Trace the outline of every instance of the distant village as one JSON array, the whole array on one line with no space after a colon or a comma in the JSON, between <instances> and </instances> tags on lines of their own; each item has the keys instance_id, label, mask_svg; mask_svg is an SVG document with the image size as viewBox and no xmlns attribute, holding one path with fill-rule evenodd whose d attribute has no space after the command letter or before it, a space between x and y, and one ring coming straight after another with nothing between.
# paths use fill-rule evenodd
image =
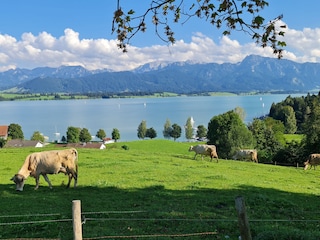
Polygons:
<instances>
[{"instance_id":1,"label":"distant village","mask_svg":"<svg viewBox=\"0 0 320 240\"><path fill-rule=\"evenodd\" d=\"M0 139L4 140L5 144L1 147L6 148L31 147L40 148L44 147L50 143L35 140L15 139L9 139L8 136L8 132L9 126L5 125L0 125ZM106 148L106 144L112 143L115 141L113 139L109 138L104 138L101 142L97 142L77 143L55 143L61 147L68 147L83 148L100 149L104 149Z\"/></svg>"}]
</instances>

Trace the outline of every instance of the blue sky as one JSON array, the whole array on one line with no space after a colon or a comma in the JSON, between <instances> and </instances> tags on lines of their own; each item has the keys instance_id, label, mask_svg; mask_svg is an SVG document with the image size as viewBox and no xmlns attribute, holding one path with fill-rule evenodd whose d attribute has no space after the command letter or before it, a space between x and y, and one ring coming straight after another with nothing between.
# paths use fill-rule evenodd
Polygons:
<instances>
[{"instance_id":1,"label":"blue sky","mask_svg":"<svg viewBox=\"0 0 320 240\"><path fill-rule=\"evenodd\" d=\"M170 47L156 36L152 24L148 25L147 33L139 33L131 42L128 54L123 54L116 46L115 35L111 34L112 17L117 4L117 0L1 0L0 5L0 71L15 68L32 68L45 66L56 67L63 65L80 65L90 69L98 69L105 68L117 71L122 70L130 70L146 63L153 62L183 61L206 62L238 62L248 55L253 54L274 57L269 49L263 49L255 45L249 36L243 33L233 33L227 37L223 37L220 32L203 20L192 19L183 24L172 24L177 43ZM285 15L283 21L288 27L285 39L288 45L285 54L285 58L299 62L320 62L320 16L318 12L320 8L320 0L308 0L304 1L292 0L269 0L269 6L261 14L267 19L271 19L281 14ZM150 5L151 0L136 1L132 0L121 0L122 6L126 12L133 7L138 14ZM191 0L185 0L186 8Z\"/></svg>"}]
</instances>

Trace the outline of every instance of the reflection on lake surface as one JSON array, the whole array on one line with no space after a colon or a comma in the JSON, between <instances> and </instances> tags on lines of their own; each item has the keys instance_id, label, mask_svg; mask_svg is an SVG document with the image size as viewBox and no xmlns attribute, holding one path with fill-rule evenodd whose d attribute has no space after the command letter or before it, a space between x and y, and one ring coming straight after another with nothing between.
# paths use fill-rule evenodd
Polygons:
<instances>
[{"instance_id":1,"label":"reflection on lake surface","mask_svg":"<svg viewBox=\"0 0 320 240\"><path fill-rule=\"evenodd\" d=\"M34 131L39 131L49 137L49 141L60 140L62 136L66 136L67 127L71 126L83 128L87 128L93 137L99 129L105 130L107 137L111 137L112 128L120 129L120 141L125 141L138 140L137 135L137 129L142 120L146 120L147 128L153 127L157 132L157 138L163 138L162 131L166 120L169 119L171 124L176 123L182 127L184 126L188 118L192 116L195 122L195 126L202 125L207 127L208 123L213 116L224 113L237 107L244 108L246 115L245 122L249 123L252 119L269 113L271 104L279 102L285 99L289 95L285 94L280 94L276 95L231 96L170 97L166 98L131 98L109 99L75 100L35 101L8 101L0 102L0 125L8 125L12 123L18 123L22 128L25 139L30 139ZM181 136L178 140L182 141L185 140L183 131ZM303 93L298 95L290 95L293 97L303 96Z\"/></svg>"}]
</instances>

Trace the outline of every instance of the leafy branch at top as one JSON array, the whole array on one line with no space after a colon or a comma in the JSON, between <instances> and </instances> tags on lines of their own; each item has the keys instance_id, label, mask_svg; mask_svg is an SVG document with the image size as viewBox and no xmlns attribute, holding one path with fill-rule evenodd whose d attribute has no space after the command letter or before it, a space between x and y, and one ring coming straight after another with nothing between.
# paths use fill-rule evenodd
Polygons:
<instances>
[{"instance_id":1,"label":"leafy branch at top","mask_svg":"<svg viewBox=\"0 0 320 240\"><path fill-rule=\"evenodd\" d=\"M121 0L117 0L118 6L114 14L112 25L112 32L117 34L118 46L123 52L127 52L127 46L132 38L139 32L145 32L147 29L147 20L149 15L152 20L150 22L154 27L157 36L165 42L174 44L176 40L171 25L173 23L186 22L191 18L196 17L207 21L215 27L223 30L223 35L230 35L232 31L241 31L250 35L256 44L260 45L264 48L269 46L273 49L273 53L279 58L282 58L283 49L287 44L280 38L284 36L286 25L276 26L283 16L281 15L271 20L266 23L265 19L258 13L270 4L263 0L195 0L191 1L181 0L152 0L150 6L143 14L136 16L134 9L124 13L120 5ZM187 2L192 5L186 6ZM163 28L162 33L158 30Z\"/></svg>"}]
</instances>

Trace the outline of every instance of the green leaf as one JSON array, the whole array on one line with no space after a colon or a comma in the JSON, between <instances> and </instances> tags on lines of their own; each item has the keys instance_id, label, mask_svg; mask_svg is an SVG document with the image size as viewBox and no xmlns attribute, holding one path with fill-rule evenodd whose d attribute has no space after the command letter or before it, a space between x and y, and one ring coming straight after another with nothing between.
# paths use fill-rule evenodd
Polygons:
<instances>
[{"instance_id":1,"label":"green leaf","mask_svg":"<svg viewBox=\"0 0 320 240\"><path fill-rule=\"evenodd\" d=\"M223 35L230 35L230 31L225 31L224 30Z\"/></svg>"},{"instance_id":2,"label":"green leaf","mask_svg":"<svg viewBox=\"0 0 320 240\"><path fill-rule=\"evenodd\" d=\"M257 16L256 18L255 16L254 23L256 23L258 25L262 25L265 19L263 17L259 16Z\"/></svg>"},{"instance_id":3,"label":"green leaf","mask_svg":"<svg viewBox=\"0 0 320 240\"><path fill-rule=\"evenodd\" d=\"M286 42L282 41L278 41L277 45L282 47L286 47L286 45L287 47Z\"/></svg>"}]
</instances>

